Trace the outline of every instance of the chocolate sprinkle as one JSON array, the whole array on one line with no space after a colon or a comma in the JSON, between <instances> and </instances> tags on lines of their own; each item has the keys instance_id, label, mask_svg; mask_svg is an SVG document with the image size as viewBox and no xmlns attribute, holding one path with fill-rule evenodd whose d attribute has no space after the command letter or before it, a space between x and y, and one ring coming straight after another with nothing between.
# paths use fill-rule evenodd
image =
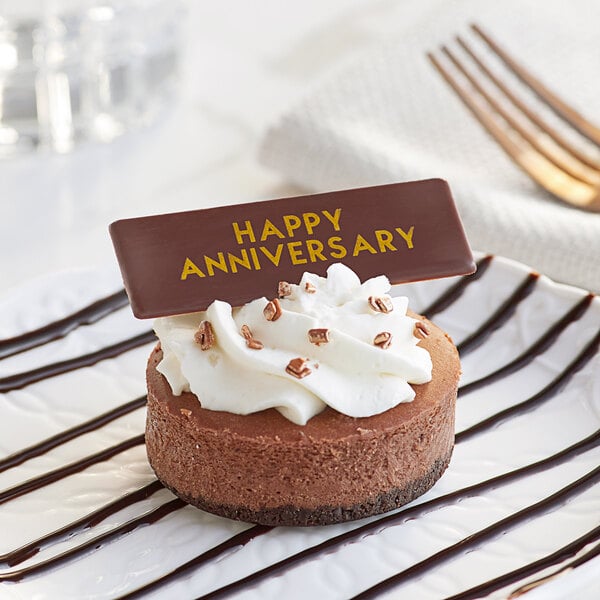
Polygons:
<instances>
[{"instance_id":1,"label":"chocolate sprinkle","mask_svg":"<svg viewBox=\"0 0 600 600\"><path fill-rule=\"evenodd\" d=\"M308 330L308 337L310 342L319 346L330 341L329 332L328 328L316 328Z\"/></svg>"},{"instance_id":2,"label":"chocolate sprinkle","mask_svg":"<svg viewBox=\"0 0 600 600\"><path fill-rule=\"evenodd\" d=\"M392 299L388 296L370 296L368 300L370 306L374 311L383 313L387 314L393 311L393 306Z\"/></svg>"},{"instance_id":3,"label":"chocolate sprinkle","mask_svg":"<svg viewBox=\"0 0 600 600\"><path fill-rule=\"evenodd\" d=\"M280 298L284 298L291 295L292 291L291 285L287 282L281 280L278 284L278 297Z\"/></svg>"},{"instance_id":4,"label":"chocolate sprinkle","mask_svg":"<svg viewBox=\"0 0 600 600\"><path fill-rule=\"evenodd\" d=\"M210 322L203 319L200 324L198 329L195 334L194 337L195 342L199 344L204 352L209 349L213 346L215 342L215 338L214 331Z\"/></svg>"},{"instance_id":5,"label":"chocolate sprinkle","mask_svg":"<svg viewBox=\"0 0 600 600\"><path fill-rule=\"evenodd\" d=\"M390 347L392 338L392 334L389 332L379 332L375 337L373 342L375 346L377 346L383 349L386 349Z\"/></svg>"},{"instance_id":6,"label":"chocolate sprinkle","mask_svg":"<svg viewBox=\"0 0 600 600\"><path fill-rule=\"evenodd\" d=\"M307 365L308 360L298 357L289 361L289 362L285 369L287 373L299 379L301 379L309 375L312 371Z\"/></svg>"},{"instance_id":7,"label":"chocolate sprinkle","mask_svg":"<svg viewBox=\"0 0 600 600\"><path fill-rule=\"evenodd\" d=\"M428 328L422 321L417 321L414 326L413 334L416 338L425 339L430 333Z\"/></svg>"},{"instance_id":8,"label":"chocolate sprinkle","mask_svg":"<svg viewBox=\"0 0 600 600\"><path fill-rule=\"evenodd\" d=\"M267 321L276 321L282 314L281 306L279 300L276 298L267 303L263 311L263 313Z\"/></svg>"}]
</instances>

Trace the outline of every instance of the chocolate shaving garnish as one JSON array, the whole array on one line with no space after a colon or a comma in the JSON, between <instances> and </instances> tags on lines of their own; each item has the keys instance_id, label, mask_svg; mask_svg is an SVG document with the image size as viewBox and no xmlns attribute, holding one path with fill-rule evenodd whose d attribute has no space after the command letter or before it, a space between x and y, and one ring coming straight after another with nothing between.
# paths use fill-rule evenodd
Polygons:
<instances>
[{"instance_id":1,"label":"chocolate shaving garnish","mask_svg":"<svg viewBox=\"0 0 600 600\"><path fill-rule=\"evenodd\" d=\"M180 408L180 413L185 416L189 418L191 416L192 412L190 409L182 408Z\"/></svg>"},{"instance_id":2,"label":"chocolate shaving garnish","mask_svg":"<svg viewBox=\"0 0 600 600\"><path fill-rule=\"evenodd\" d=\"M245 340L246 340L246 344L249 348L254 349L261 349L264 347L262 342L253 338L253 335L248 325L244 324L241 328L241 333Z\"/></svg>"},{"instance_id":3,"label":"chocolate shaving garnish","mask_svg":"<svg viewBox=\"0 0 600 600\"><path fill-rule=\"evenodd\" d=\"M389 313L393 310L393 306L392 299L388 296L370 296L368 300L369 304L373 310L383 313Z\"/></svg>"},{"instance_id":4,"label":"chocolate shaving garnish","mask_svg":"<svg viewBox=\"0 0 600 600\"><path fill-rule=\"evenodd\" d=\"M275 321L282 315L281 306L279 300L276 298L268 302L263 311L265 318L269 321Z\"/></svg>"},{"instance_id":5,"label":"chocolate shaving garnish","mask_svg":"<svg viewBox=\"0 0 600 600\"><path fill-rule=\"evenodd\" d=\"M194 341L200 345L203 351L210 349L215 343L215 338L214 331L210 322L208 321L201 321L198 329L194 335Z\"/></svg>"},{"instance_id":6,"label":"chocolate shaving garnish","mask_svg":"<svg viewBox=\"0 0 600 600\"><path fill-rule=\"evenodd\" d=\"M308 359L298 357L289 361L289 362L285 369L287 373L299 379L301 379L305 377L311 373L311 369L307 365Z\"/></svg>"},{"instance_id":7,"label":"chocolate shaving garnish","mask_svg":"<svg viewBox=\"0 0 600 600\"><path fill-rule=\"evenodd\" d=\"M315 286L311 283L310 282L306 282L305 285L305 291L308 293L314 293L317 291Z\"/></svg>"},{"instance_id":8,"label":"chocolate shaving garnish","mask_svg":"<svg viewBox=\"0 0 600 600\"><path fill-rule=\"evenodd\" d=\"M418 320L415 324L413 334L416 338L424 339L428 336L430 332L428 328L423 322L419 321Z\"/></svg>"},{"instance_id":9,"label":"chocolate shaving garnish","mask_svg":"<svg viewBox=\"0 0 600 600\"><path fill-rule=\"evenodd\" d=\"M326 328L315 328L308 330L308 337L310 342L318 346L322 344L330 342L329 334L329 330Z\"/></svg>"},{"instance_id":10,"label":"chocolate shaving garnish","mask_svg":"<svg viewBox=\"0 0 600 600\"><path fill-rule=\"evenodd\" d=\"M287 282L281 280L278 284L278 296L279 298L283 298L288 296L291 295L292 291L291 285Z\"/></svg>"},{"instance_id":11,"label":"chocolate shaving garnish","mask_svg":"<svg viewBox=\"0 0 600 600\"><path fill-rule=\"evenodd\" d=\"M377 346L383 349L387 349L391 345L392 335L390 332L379 332L375 337L373 342L375 346Z\"/></svg>"}]
</instances>

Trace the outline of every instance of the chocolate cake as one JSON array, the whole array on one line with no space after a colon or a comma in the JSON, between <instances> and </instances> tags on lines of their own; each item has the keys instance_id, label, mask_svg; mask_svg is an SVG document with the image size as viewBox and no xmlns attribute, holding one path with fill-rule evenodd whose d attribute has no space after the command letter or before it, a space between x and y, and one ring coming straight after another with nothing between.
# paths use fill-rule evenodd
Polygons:
<instances>
[{"instance_id":1,"label":"chocolate cake","mask_svg":"<svg viewBox=\"0 0 600 600\"><path fill-rule=\"evenodd\" d=\"M361 418L349 417L328 407L303 425L294 424L273 408L247 415L203 409L195 394L187 392L175 397L165 377L155 370L163 355L159 344L152 353L147 368L148 402L146 441L149 460L159 479L186 502L211 512L234 519L270 525L321 525L353 520L388 511L409 502L432 487L449 463L454 443L454 410L460 367L456 348L445 333L428 321L421 319L427 334L419 344L429 351L433 362L432 381L414 387L416 395L413 401L400 404L380 414Z\"/></svg>"}]
</instances>

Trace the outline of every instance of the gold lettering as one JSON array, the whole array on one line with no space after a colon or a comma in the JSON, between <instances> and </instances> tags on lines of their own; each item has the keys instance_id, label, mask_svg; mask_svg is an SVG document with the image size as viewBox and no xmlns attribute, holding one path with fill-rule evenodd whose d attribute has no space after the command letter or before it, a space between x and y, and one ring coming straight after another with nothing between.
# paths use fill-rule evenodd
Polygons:
<instances>
[{"instance_id":1,"label":"gold lettering","mask_svg":"<svg viewBox=\"0 0 600 600\"><path fill-rule=\"evenodd\" d=\"M402 228L395 228L396 230L406 242L408 249L412 249L413 248L413 244L412 239L414 231L414 226L411 226L408 232L404 232Z\"/></svg>"},{"instance_id":2,"label":"gold lettering","mask_svg":"<svg viewBox=\"0 0 600 600\"><path fill-rule=\"evenodd\" d=\"M182 271L180 278L183 281L185 281L189 275L194 274L204 279L205 275L195 264L195 263L188 258L186 258Z\"/></svg>"},{"instance_id":3,"label":"gold lettering","mask_svg":"<svg viewBox=\"0 0 600 600\"><path fill-rule=\"evenodd\" d=\"M314 239L310 239L306 241L306 245L308 252L310 262L316 262L318 259L322 261L326 261L327 259L323 254L324 245L321 241Z\"/></svg>"},{"instance_id":4,"label":"gold lettering","mask_svg":"<svg viewBox=\"0 0 600 600\"><path fill-rule=\"evenodd\" d=\"M382 230L376 230L375 233L380 252L386 252L386 248L392 251L396 251L398 249L392 244L393 234L389 231L384 229Z\"/></svg>"},{"instance_id":5,"label":"gold lettering","mask_svg":"<svg viewBox=\"0 0 600 600\"><path fill-rule=\"evenodd\" d=\"M217 261L208 256L205 255L204 258L205 263L209 276L215 276L214 267L215 267L226 273L228 273L227 263L223 252L218 252L218 256L219 260Z\"/></svg>"},{"instance_id":6,"label":"gold lettering","mask_svg":"<svg viewBox=\"0 0 600 600\"><path fill-rule=\"evenodd\" d=\"M250 248L250 255L251 255L255 270L260 270L261 268L260 262L257 253L256 249L254 247Z\"/></svg>"},{"instance_id":7,"label":"gold lettering","mask_svg":"<svg viewBox=\"0 0 600 600\"><path fill-rule=\"evenodd\" d=\"M308 263L306 258L301 258L302 254L302 249L297 248L303 244L300 240L295 242L288 242L287 244L288 250L292 264L296 265Z\"/></svg>"},{"instance_id":8,"label":"gold lettering","mask_svg":"<svg viewBox=\"0 0 600 600\"><path fill-rule=\"evenodd\" d=\"M323 215L332 223L335 231L340 231L340 224L339 224L342 208L336 208L333 215L329 211L325 210L322 211Z\"/></svg>"},{"instance_id":9,"label":"gold lettering","mask_svg":"<svg viewBox=\"0 0 600 600\"><path fill-rule=\"evenodd\" d=\"M277 249L274 255L264 246L260 246L259 248L268 259L276 266L278 266L282 255L284 244L280 243L277 247Z\"/></svg>"},{"instance_id":10,"label":"gold lettering","mask_svg":"<svg viewBox=\"0 0 600 600\"><path fill-rule=\"evenodd\" d=\"M338 242L342 242L342 238L338 236L333 236L328 239L328 246L333 250L330 254L332 258L338 259L342 259L347 255L347 251L345 247Z\"/></svg>"},{"instance_id":11,"label":"gold lettering","mask_svg":"<svg viewBox=\"0 0 600 600\"><path fill-rule=\"evenodd\" d=\"M302 215L306 229L308 235L312 235L314 229L320 222L320 218L317 214L312 212L309 212Z\"/></svg>"},{"instance_id":12,"label":"gold lettering","mask_svg":"<svg viewBox=\"0 0 600 600\"><path fill-rule=\"evenodd\" d=\"M301 225L301 221L299 217L295 215L284 215L283 220L289 237L294 237L294 230L299 228Z\"/></svg>"},{"instance_id":13,"label":"gold lettering","mask_svg":"<svg viewBox=\"0 0 600 600\"><path fill-rule=\"evenodd\" d=\"M237 222L233 222L232 225L237 242L240 246L244 243L243 238L244 235L248 235L251 242L255 242L256 241L254 232L250 221L246 220L244 224L246 228L241 230Z\"/></svg>"},{"instance_id":14,"label":"gold lettering","mask_svg":"<svg viewBox=\"0 0 600 600\"><path fill-rule=\"evenodd\" d=\"M263 229L260 240L265 241L269 236L274 235L280 238L285 238L285 236L269 219L265 219L265 223L264 224Z\"/></svg>"},{"instance_id":15,"label":"gold lettering","mask_svg":"<svg viewBox=\"0 0 600 600\"><path fill-rule=\"evenodd\" d=\"M241 249L240 253L241 253L242 258L238 257L232 253L228 252L228 258L232 274L233 273L237 273L238 271L237 265L243 266L245 268L252 271L252 267L250 263L250 259L248 253L246 249Z\"/></svg>"},{"instance_id":16,"label":"gold lettering","mask_svg":"<svg viewBox=\"0 0 600 600\"><path fill-rule=\"evenodd\" d=\"M357 256L361 252L365 250L369 251L372 254L376 254L377 252L375 248L359 233L356 238L352 256Z\"/></svg>"}]
</instances>

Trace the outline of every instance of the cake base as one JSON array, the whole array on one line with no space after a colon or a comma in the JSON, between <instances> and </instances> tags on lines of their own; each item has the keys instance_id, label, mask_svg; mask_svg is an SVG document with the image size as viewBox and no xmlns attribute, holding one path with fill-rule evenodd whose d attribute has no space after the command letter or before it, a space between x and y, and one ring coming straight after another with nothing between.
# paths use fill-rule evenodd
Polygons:
<instances>
[{"instance_id":1,"label":"cake base","mask_svg":"<svg viewBox=\"0 0 600 600\"><path fill-rule=\"evenodd\" d=\"M234 519L268 525L323 525L359 519L394 509L416 498L432 487L448 465L454 444L454 412L460 366L456 347L443 331L428 322L430 335L419 343L431 353L433 368L431 383L413 386L417 395L412 402L400 404L382 414L361 418L349 417L327 408L303 426L290 422L274 409L243 415L203 409L197 397L190 393L174 396L167 381L155 368L163 356L158 345L152 353L147 367L148 401L146 444L150 463L162 483L186 502L213 513Z\"/></svg>"},{"instance_id":2,"label":"cake base","mask_svg":"<svg viewBox=\"0 0 600 600\"><path fill-rule=\"evenodd\" d=\"M445 459L436 461L431 470L424 478L403 489L392 489L382 494L370 501L366 501L349 508L344 508L337 506L322 506L312 509L303 509L289 505L269 509L253 510L247 508L221 504L215 504L198 497L193 497L183 494L163 481L164 486L186 503L216 515L235 520L270 526L319 526L356 520L391 511L404 505L427 492L439 479L449 464L451 456L451 452Z\"/></svg>"}]
</instances>

